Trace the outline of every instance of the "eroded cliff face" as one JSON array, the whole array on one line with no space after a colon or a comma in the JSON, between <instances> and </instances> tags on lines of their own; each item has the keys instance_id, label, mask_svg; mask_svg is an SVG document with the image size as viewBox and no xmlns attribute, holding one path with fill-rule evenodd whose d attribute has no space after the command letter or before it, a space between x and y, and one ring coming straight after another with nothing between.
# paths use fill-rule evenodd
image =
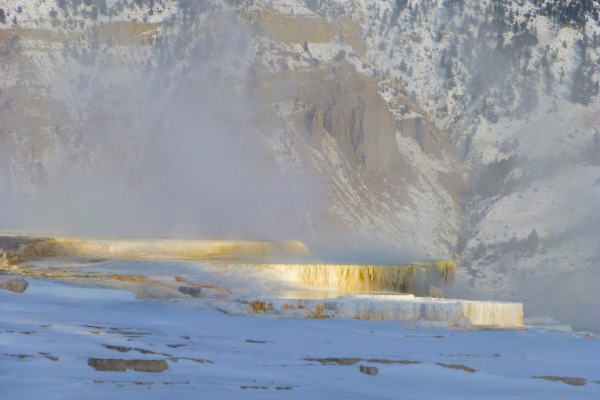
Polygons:
<instances>
[{"instance_id":1,"label":"eroded cliff face","mask_svg":"<svg viewBox=\"0 0 600 400\"><path fill-rule=\"evenodd\" d=\"M385 243L393 243L405 252L418 243L422 257L440 257L447 251L452 254L460 219L459 191L463 184L461 168L454 155L454 151L421 108L402 92L401 85L377 74L366 56L366 44L363 38L364 14L352 8L337 18L326 12L299 14L298 10L281 9L252 15L260 30L267 38L258 41L258 54L268 54L267 62L262 58L256 59L261 71L257 86L258 96L276 109L286 138L297 137L296 143L305 142L309 144L304 156L321 181L332 202L325 219L335 226L359 232ZM279 35L274 26L295 26L296 23L312 33ZM385 93L390 87L394 95L386 97Z\"/></svg>"},{"instance_id":2,"label":"eroded cliff face","mask_svg":"<svg viewBox=\"0 0 600 400\"><path fill-rule=\"evenodd\" d=\"M26 7L24 14L32 18L2 30L2 71L8 71L2 82L1 189L7 199L34 199L32 209L45 202L52 220L71 217L59 204L62 198L53 188L69 193L98 190L97 198L113 203L104 213L125 213L165 188L178 198L177 184L164 184L169 171L193 182L193 174L205 174L211 163L190 163L175 161L186 150L195 147L201 159L204 151L213 152L219 160L211 174L235 175L235 168L227 171L225 158L240 159L241 144L263 148L247 151L252 161L234 162L236 168L266 170L267 180L287 182L303 193L291 197L302 199L288 209L295 215L284 222L303 226L287 232L339 247L346 240L355 253L362 247L376 246L388 256L439 258L451 256L459 224L460 209L456 199L461 186L460 169L451 149L424 114L414 118L398 117L395 107L416 104L399 92L392 100L382 96L381 85L398 85L374 74L365 55L367 48L363 36L364 14L356 3L353 12L335 13L325 7L296 16L292 10L259 2L233 6L212 1L202 5L178 3L178 8L164 8L147 22L115 9L113 16L95 21L67 8L46 22ZM259 192L273 193L287 190L285 184L272 186L248 174ZM261 207L252 223L275 226L278 220ZM185 228L185 234L211 234L210 229ZM220 185L219 178L198 182L203 186ZM166 212L163 219L184 217L175 212ZM149 11L143 7L129 10L139 16ZM191 201L201 194L182 189ZM248 197L249 202L262 203L262 195ZM103 189L93 187L100 175ZM65 175L70 175L74 185L65 184ZM152 231L161 223L144 225ZM195 134L182 133L201 126ZM268 237L268 229L256 231ZM230 234L225 230L216 230L217 234ZM255 160L268 154L271 159ZM313 196L319 200L303 201ZM205 211L193 210L199 216Z\"/></svg>"}]
</instances>

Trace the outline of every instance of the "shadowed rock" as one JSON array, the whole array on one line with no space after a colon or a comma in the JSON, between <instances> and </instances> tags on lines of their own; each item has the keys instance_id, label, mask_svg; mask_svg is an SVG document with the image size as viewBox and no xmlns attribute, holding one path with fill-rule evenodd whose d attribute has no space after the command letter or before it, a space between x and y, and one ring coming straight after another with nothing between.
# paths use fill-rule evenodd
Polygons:
<instances>
[{"instance_id":1,"label":"shadowed rock","mask_svg":"<svg viewBox=\"0 0 600 400\"><path fill-rule=\"evenodd\" d=\"M359 368L361 373L363 373L369 375L377 375L379 371L377 367L373 366L367 366L361 365Z\"/></svg>"},{"instance_id":2,"label":"shadowed rock","mask_svg":"<svg viewBox=\"0 0 600 400\"><path fill-rule=\"evenodd\" d=\"M11 291L17 293L21 293L25 291L28 285L27 281L23 277L19 275L0 275L0 289Z\"/></svg>"},{"instance_id":3,"label":"shadowed rock","mask_svg":"<svg viewBox=\"0 0 600 400\"><path fill-rule=\"evenodd\" d=\"M201 288L184 286L178 286L178 291L184 294L194 297L200 297L201 295Z\"/></svg>"},{"instance_id":4,"label":"shadowed rock","mask_svg":"<svg viewBox=\"0 0 600 400\"><path fill-rule=\"evenodd\" d=\"M461 370L472 373L476 372L478 370L471 367L459 364L452 364L436 363L436 364L445 368L456 369Z\"/></svg>"},{"instance_id":5,"label":"shadowed rock","mask_svg":"<svg viewBox=\"0 0 600 400\"><path fill-rule=\"evenodd\" d=\"M421 361L407 360L397 360L377 359L369 359L365 361L372 363L389 364L401 364L406 365L419 364L423 363Z\"/></svg>"},{"instance_id":6,"label":"shadowed rock","mask_svg":"<svg viewBox=\"0 0 600 400\"><path fill-rule=\"evenodd\" d=\"M587 381L587 380L583 378L573 377L548 376L547 376L535 376L532 378L537 379L541 379L550 381L557 382L559 381L564 383L567 384L575 386L582 386L586 385Z\"/></svg>"},{"instance_id":7,"label":"shadowed rock","mask_svg":"<svg viewBox=\"0 0 600 400\"><path fill-rule=\"evenodd\" d=\"M120 346L104 344L103 346L108 349L113 350L115 350L119 352L128 352L134 349L130 347L128 347Z\"/></svg>"},{"instance_id":8,"label":"shadowed rock","mask_svg":"<svg viewBox=\"0 0 600 400\"><path fill-rule=\"evenodd\" d=\"M122 372L131 369L140 372L162 372L168 368L168 363L164 360L140 360L106 359L90 358L88 361L88 365L94 368L98 371L115 371Z\"/></svg>"},{"instance_id":9,"label":"shadowed rock","mask_svg":"<svg viewBox=\"0 0 600 400\"><path fill-rule=\"evenodd\" d=\"M359 362L361 360L358 358L306 358L303 360L308 361L315 361L320 363L324 365L329 365L333 364L344 365L348 366L349 365L353 365Z\"/></svg>"}]
</instances>

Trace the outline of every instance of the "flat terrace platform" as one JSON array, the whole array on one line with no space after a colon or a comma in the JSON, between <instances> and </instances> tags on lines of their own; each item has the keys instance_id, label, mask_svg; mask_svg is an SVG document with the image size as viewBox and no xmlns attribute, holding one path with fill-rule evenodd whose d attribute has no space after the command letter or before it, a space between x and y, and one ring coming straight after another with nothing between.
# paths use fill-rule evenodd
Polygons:
<instances>
[{"instance_id":1,"label":"flat terrace platform","mask_svg":"<svg viewBox=\"0 0 600 400\"><path fill-rule=\"evenodd\" d=\"M345 318L383 320L397 320L464 328L483 326L503 328L523 327L523 304L426 297L433 287L448 287L454 279L456 263L444 261L391 265L331 264L312 262L307 246L297 241L255 241L87 238L12 236L0 236L0 271L27 277L67 281L77 285L89 285L131 290L139 297L181 302L189 305L209 306L230 314L300 318ZM286 259L294 260L290 262L279 262Z\"/></svg>"}]
</instances>

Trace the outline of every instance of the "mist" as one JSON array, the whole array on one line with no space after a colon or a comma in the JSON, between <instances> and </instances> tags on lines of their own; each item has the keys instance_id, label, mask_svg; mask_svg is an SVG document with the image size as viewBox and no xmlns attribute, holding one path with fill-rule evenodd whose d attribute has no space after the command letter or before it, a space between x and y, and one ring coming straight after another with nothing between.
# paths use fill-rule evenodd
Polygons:
<instances>
[{"instance_id":1,"label":"mist","mask_svg":"<svg viewBox=\"0 0 600 400\"><path fill-rule=\"evenodd\" d=\"M135 64L146 49L133 49L123 60L111 56L95 60L87 76L74 78L68 64L63 69L58 87L66 87L65 96L72 90L81 102L66 110L78 122L56 128L57 143L44 161L51 173L34 182L21 182L2 198L0 223L4 228L38 232L57 232L80 235L225 238L247 239L308 238L308 228L303 218L320 209L322 200L317 182L308 172L299 170L281 173L262 138L270 132L260 132L254 119L257 109L266 106L250 96L249 57L245 51L251 31L226 11L216 15L217 24L206 34L197 34L199 22L193 19L168 32L154 48L155 53L144 68L122 71L120 64ZM77 158L64 161L65 148L71 141L78 141ZM33 162L28 168L40 167Z\"/></svg>"}]
</instances>

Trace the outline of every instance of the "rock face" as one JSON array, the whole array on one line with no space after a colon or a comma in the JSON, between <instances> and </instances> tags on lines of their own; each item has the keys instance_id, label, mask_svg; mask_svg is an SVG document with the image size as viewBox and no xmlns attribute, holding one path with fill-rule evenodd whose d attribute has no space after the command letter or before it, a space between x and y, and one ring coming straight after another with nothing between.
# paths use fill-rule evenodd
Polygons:
<instances>
[{"instance_id":1,"label":"rock face","mask_svg":"<svg viewBox=\"0 0 600 400\"><path fill-rule=\"evenodd\" d=\"M359 368L360 372L364 374L371 375L377 375L379 371L378 367L373 366L369 366L361 365Z\"/></svg>"},{"instance_id":2,"label":"rock face","mask_svg":"<svg viewBox=\"0 0 600 400\"><path fill-rule=\"evenodd\" d=\"M150 372L155 373L162 372L169 368L166 360L149 360L135 359L131 360L115 359L106 359L90 358L88 361L88 365L94 368L98 371L114 371L123 372L129 369L132 369L139 372Z\"/></svg>"},{"instance_id":3,"label":"rock face","mask_svg":"<svg viewBox=\"0 0 600 400\"><path fill-rule=\"evenodd\" d=\"M578 386L583 386L587 384L587 380L583 378L573 377L548 376L535 376L532 378L537 379L541 379L555 382L559 382L559 381L569 385Z\"/></svg>"},{"instance_id":4,"label":"rock face","mask_svg":"<svg viewBox=\"0 0 600 400\"><path fill-rule=\"evenodd\" d=\"M25 291L28 286L27 282L22 276L16 275L6 275L0 274L0 290L6 290L11 291L17 293L21 293Z\"/></svg>"}]
</instances>

